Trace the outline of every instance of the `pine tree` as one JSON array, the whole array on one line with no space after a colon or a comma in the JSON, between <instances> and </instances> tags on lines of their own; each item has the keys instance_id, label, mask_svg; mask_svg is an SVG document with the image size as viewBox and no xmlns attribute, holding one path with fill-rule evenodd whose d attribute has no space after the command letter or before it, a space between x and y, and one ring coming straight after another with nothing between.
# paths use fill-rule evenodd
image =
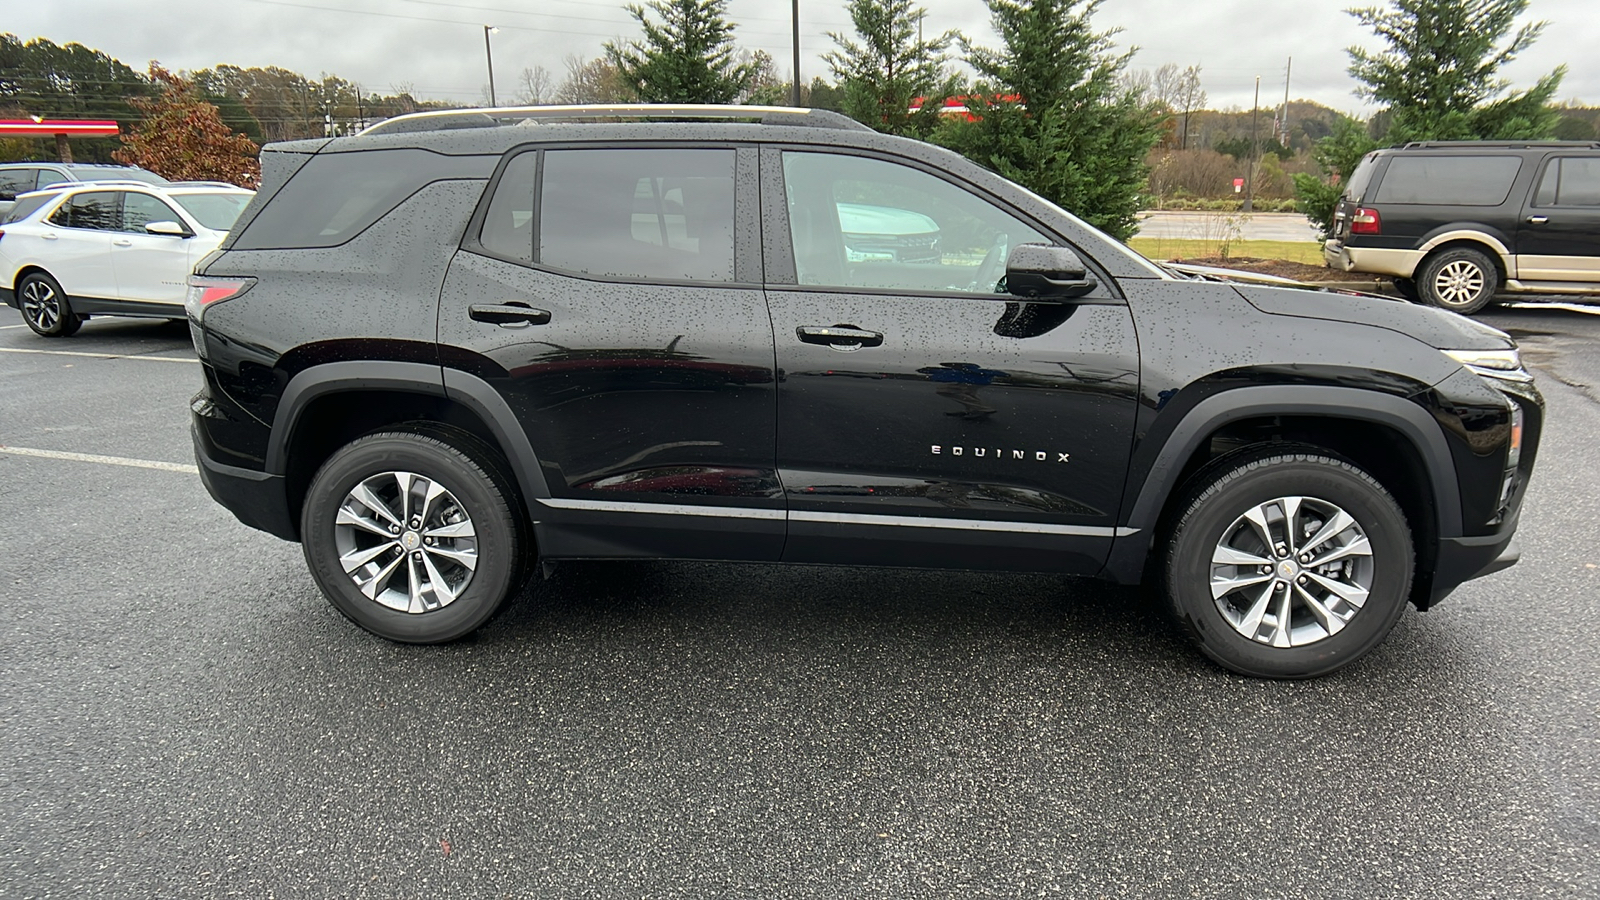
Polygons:
<instances>
[{"instance_id":1,"label":"pine tree","mask_svg":"<svg viewBox=\"0 0 1600 900\"><path fill-rule=\"evenodd\" d=\"M605 44L606 57L616 67L623 82L644 102L728 104L747 93L756 74L754 65L736 63L732 24L725 19L726 0L650 0L647 6L629 5L627 9L643 29L643 40Z\"/></svg>"},{"instance_id":2,"label":"pine tree","mask_svg":"<svg viewBox=\"0 0 1600 900\"><path fill-rule=\"evenodd\" d=\"M143 115L136 128L120 136L124 147L112 154L117 162L140 166L175 181L215 180L253 187L259 178L258 146L245 135L233 132L221 120L217 107L201 98L194 84L152 62L149 71L150 80L160 87L160 94L152 98L132 98L128 102Z\"/></svg>"},{"instance_id":3,"label":"pine tree","mask_svg":"<svg viewBox=\"0 0 1600 900\"><path fill-rule=\"evenodd\" d=\"M1116 32L1094 33L1089 22L1101 0L986 0L1003 49L993 50L962 44L980 82L968 102L976 121L949 121L934 139L1056 203L1117 238L1125 239L1137 231L1136 212L1149 173L1144 159L1159 137L1162 116L1147 100L1119 85L1131 53L1116 54L1112 39Z\"/></svg>"},{"instance_id":4,"label":"pine tree","mask_svg":"<svg viewBox=\"0 0 1600 900\"><path fill-rule=\"evenodd\" d=\"M944 100L958 92L958 80L946 72L947 52L958 36L953 30L928 39L922 38L921 23L926 11L907 0L850 0L846 5L860 43L834 32L828 33L839 49L824 55L842 93L842 112L882 132L926 138L938 124ZM917 113L909 112L919 98L922 102Z\"/></svg>"},{"instance_id":5,"label":"pine tree","mask_svg":"<svg viewBox=\"0 0 1600 900\"><path fill-rule=\"evenodd\" d=\"M1548 107L1567 68L1561 65L1526 91L1506 93L1508 82L1498 76L1499 71L1536 40L1546 23L1525 24L1512 33L1517 18L1526 11L1530 0L1391 0L1391 7L1353 9L1348 11L1384 41L1388 48L1376 53L1357 47L1349 48L1350 74L1362 83L1355 92L1387 106L1394 116L1385 141L1487 139L1539 139L1551 136L1559 115Z\"/></svg>"}]
</instances>

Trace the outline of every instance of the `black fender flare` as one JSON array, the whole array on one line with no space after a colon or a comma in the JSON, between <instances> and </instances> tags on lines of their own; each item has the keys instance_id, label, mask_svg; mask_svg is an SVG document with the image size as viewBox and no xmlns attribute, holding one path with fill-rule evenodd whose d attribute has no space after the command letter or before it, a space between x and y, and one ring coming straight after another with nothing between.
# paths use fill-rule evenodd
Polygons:
<instances>
[{"instance_id":1,"label":"black fender flare","mask_svg":"<svg viewBox=\"0 0 1600 900\"><path fill-rule=\"evenodd\" d=\"M483 421L510 467L527 502L551 496L543 472L524 428L502 396L489 383L472 374L425 363L392 361L349 361L318 364L295 374L287 384L274 413L265 466L267 473L281 476L287 474L287 454L302 413L314 399L331 394L367 390L414 393L458 402Z\"/></svg>"},{"instance_id":2,"label":"black fender flare","mask_svg":"<svg viewBox=\"0 0 1600 900\"><path fill-rule=\"evenodd\" d=\"M1117 544L1146 546L1170 497L1179 487L1177 480L1184 463L1214 431L1234 421L1271 415L1308 415L1356 420L1391 427L1409 441L1426 463L1437 517L1437 532L1442 539L1463 534L1460 489L1454 478L1455 464L1440 424L1417 402L1395 395L1338 386L1283 385L1239 387L1208 397L1197 404L1172 428L1129 507L1123 525L1145 533L1139 538L1119 538ZM1143 563L1143 552L1129 556L1113 551L1112 574L1121 581L1131 565L1135 580Z\"/></svg>"}]
</instances>

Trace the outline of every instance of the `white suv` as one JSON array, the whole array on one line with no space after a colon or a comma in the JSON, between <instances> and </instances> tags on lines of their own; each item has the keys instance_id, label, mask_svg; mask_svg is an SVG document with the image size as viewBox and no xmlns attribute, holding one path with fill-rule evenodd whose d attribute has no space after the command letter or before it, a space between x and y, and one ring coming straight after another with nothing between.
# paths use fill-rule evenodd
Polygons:
<instances>
[{"instance_id":1,"label":"white suv","mask_svg":"<svg viewBox=\"0 0 1600 900\"><path fill-rule=\"evenodd\" d=\"M30 329L45 337L71 336L91 314L183 319L187 277L199 261L218 246L255 192L218 182L190 182L156 185L128 181L70 184L20 195L0 227L0 299L19 309Z\"/></svg>"}]
</instances>

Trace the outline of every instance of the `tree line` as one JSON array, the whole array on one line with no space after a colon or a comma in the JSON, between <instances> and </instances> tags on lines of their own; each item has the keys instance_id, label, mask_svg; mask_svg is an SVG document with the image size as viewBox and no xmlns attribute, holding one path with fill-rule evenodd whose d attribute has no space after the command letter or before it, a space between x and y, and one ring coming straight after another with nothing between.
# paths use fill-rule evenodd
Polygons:
<instances>
[{"instance_id":1,"label":"tree line","mask_svg":"<svg viewBox=\"0 0 1600 900\"><path fill-rule=\"evenodd\" d=\"M830 75L800 87L802 105L837 110L876 129L941 144L1033 190L1121 239L1133 234L1139 205L1177 186L1224 183L1225 155L1298 195L1300 209L1326 226L1343 179L1375 147L1415 139L1531 139L1596 136L1593 117L1565 114L1551 104L1566 69L1559 66L1523 90L1513 90L1499 73L1537 40L1545 24L1522 21L1530 0L1387 0L1387 5L1348 11L1380 41L1379 49L1347 48L1357 93L1381 107L1366 123L1302 102L1293 132L1286 126L1246 139L1242 114L1207 111L1201 68L1169 65L1147 73L1129 69L1132 50L1117 47L1117 29L1097 30L1093 21L1102 0L983 0L999 44L985 47L954 31L924 34L925 10L910 0L844 0L852 31L829 34L834 49L822 56ZM328 73L315 80L284 69L220 66L177 76L154 65L144 74L89 48L0 35L0 113L114 119L124 125L125 139L79 144L86 159L141 159L167 165L191 152L181 148L155 152L177 124L181 140L223 142L244 155L260 142L349 133L386 116L451 105L417 99L406 85L379 94ZM770 54L740 51L725 0L650 0L627 7L639 34L606 43L599 58L567 57L562 79L541 66L523 68L512 91L515 104L645 102L780 104L792 95ZM0 152L6 159L43 151L14 140ZM1312 171L1287 173L1282 165L1299 151ZM949 98L957 98L965 114L944 111ZM238 171L238 159L216 163Z\"/></svg>"}]
</instances>

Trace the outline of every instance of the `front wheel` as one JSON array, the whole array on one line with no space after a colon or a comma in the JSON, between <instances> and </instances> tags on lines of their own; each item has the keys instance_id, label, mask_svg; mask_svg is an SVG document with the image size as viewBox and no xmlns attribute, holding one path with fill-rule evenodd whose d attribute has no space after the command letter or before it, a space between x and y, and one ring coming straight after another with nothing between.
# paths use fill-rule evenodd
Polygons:
<instances>
[{"instance_id":1,"label":"front wheel","mask_svg":"<svg viewBox=\"0 0 1600 900\"><path fill-rule=\"evenodd\" d=\"M1501 288L1499 271L1490 258L1480 251L1468 248L1457 248L1440 253L1426 260L1418 273L1417 284L1421 298L1432 305L1465 315L1475 314L1489 305Z\"/></svg>"},{"instance_id":2,"label":"front wheel","mask_svg":"<svg viewBox=\"0 0 1600 900\"><path fill-rule=\"evenodd\" d=\"M83 321L72 310L68 298L54 278L38 271L26 275L17 285L16 292L19 307L25 322L35 333L45 337L67 337L77 333Z\"/></svg>"},{"instance_id":3,"label":"front wheel","mask_svg":"<svg viewBox=\"0 0 1600 900\"><path fill-rule=\"evenodd\" d=\"M1191 490L1167 548L1166 579L1169 602L1181 627L1208 658L1233 671L1254 677L1307 678L1328 674L1362 657L1385 639L1403 611L1413 580L1413 542L1404 514L1388 491L1367 473L1349 463L1322 454L1284 452L1216 469Z\"/></svg>"},{"instance_id":4,"label":"front wheel","mask_svg":"<svg viewBox=\"0 0 1600 900\"><path fill-rule=\"evenodd\" d=\"M425 644L450 641L474 631L494 615L517 585L522 535L509 487L487 465L445 440L413 432L388 432L363 437L338 450L323 464L308 488L301 517L303 550L312 575L336 609L366 630L396 642Z\"/></svg>"}]
</instances>

